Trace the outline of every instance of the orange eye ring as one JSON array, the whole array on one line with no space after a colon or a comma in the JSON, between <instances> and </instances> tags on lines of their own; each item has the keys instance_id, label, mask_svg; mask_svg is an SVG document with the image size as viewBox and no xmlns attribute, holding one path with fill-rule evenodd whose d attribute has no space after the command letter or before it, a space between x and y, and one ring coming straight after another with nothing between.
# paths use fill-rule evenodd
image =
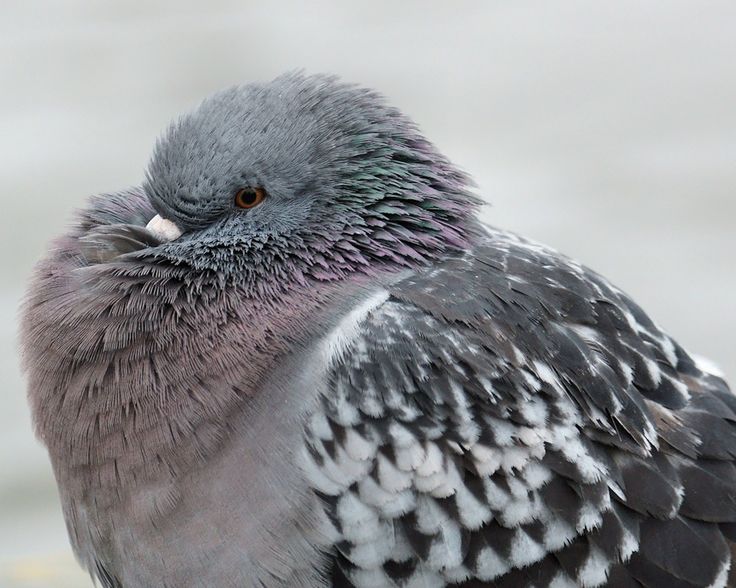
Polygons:
<instances>
[{"instance_id":1,"label":"orange eye ring","mask_svg":"<svg viewBox=\"0 0 736 588\"><path fill-rule=\"evenodd\" d=\"M262 203L266 196L266 190L260 187L247 187L241 189L236 192L234 200L237 207L245 209L250 209Z\"/></svg>"}]
</instances>

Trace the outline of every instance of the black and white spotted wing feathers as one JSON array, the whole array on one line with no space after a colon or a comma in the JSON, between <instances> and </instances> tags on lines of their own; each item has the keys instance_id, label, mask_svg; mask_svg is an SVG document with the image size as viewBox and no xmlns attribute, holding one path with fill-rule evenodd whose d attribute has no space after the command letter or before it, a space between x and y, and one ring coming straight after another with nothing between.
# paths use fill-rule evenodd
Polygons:
<instances>
[{"instance_id":1,"label":"black and white spotted wing feathers","mask_svg":"<svg viewBox=\"0 0 736 588\"><path fill-rule=\"evenodd\" d=\"M521 587L609 586L686 587L727 585L736 532L736 399L721 379L705 373L626 296L597 275L544 248L499 231L467 253L392 285L388 299L364 320L357 339L330 375L330 390L307 426L307 472L337 531L332 575L334 586L500 586Z\"/></svg>"}]
</instances>

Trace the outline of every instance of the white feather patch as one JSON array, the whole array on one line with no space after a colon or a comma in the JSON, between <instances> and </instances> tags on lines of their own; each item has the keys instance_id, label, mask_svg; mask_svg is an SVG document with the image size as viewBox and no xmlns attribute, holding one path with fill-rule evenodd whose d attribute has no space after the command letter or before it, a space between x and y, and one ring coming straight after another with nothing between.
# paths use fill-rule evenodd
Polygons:
<instances>
[{"instance_id":1,"label":"white feather patch","mask_svg":"<svg viewBox=\"0 0 736 588\"><path fill-rule=\"evenodd\" d=\"M363 301L343 317L335 328L328 333L321 343L322 354L328 367L343 359L345 353L351 346L360 333L360 326L369 314L388 299L389 293L385 290L380 290Z\"/></svg>"},{"instance_id":2,"label":"white feather patch","mask_svg":"<svg viewBox=\"0 0 736 588\"><path fill-rule=\"evenodd\" d=\"M461 535L460 528L455 522L448 519L441 529L440 537L435 539L430 548L426 562L430 568L438 570L460 566L462 564L463 556Z\"/></svg>"},{"instance_id":3,"label":"white feather patch","mask_svg":"<svg viewBox=\"0 0 736 588\"><path fill-rule=\"evenodd\" d=\"M530 537L527 533L520 529L518 529L512 543L510 556L509 558L513 566L519 568L529 565L542 559L547 553L544 548Z\"/></svg>"},{"instance_id":4,"label":"white feather patch","mask_svg":"<svg viewBox=\"0 0 736 588\"><path fill-rule=\"evenodd\" d=\"M476 573L479 580L484 581L490 581L511 570L509 564L490 547L485 547L478 554L476 566Z\"/></svg>"},{"instance_id":5,"label":"white feather patch","mask_svg":"<svg viewBox=\"0 0 736 588\"><path fill-rule=\"evenodd\" d=\"M727 560L722 566L716 578L713 583L708 586L708 588L726 588L728 579L728 574L732 562Z\"/></svg>"},{"instance_id":6,"label":"white feather patch","mask_svg":"<svg viewBox=\"0 0 736 588\"><path fill-rule=\"evenodd\" d=\"M578 572L578 580L580 584L586 588L596 588L606 583L608 572L609 562L602 551L596 547L591 547L589 554L584 563Z\"/></svg>"},{"instance_id":7,"label":"white feather patch","mask_svg":"<svg viewBox=\"0 0 736 588\"><path fill-rule=\"evenodd\" d=\"M708 358L694 354L690 354L695 363L698 368L699 369L704 372L721 378L725 378L725 375L721 368L714 362Z\"/></svg>"}]
</instances>

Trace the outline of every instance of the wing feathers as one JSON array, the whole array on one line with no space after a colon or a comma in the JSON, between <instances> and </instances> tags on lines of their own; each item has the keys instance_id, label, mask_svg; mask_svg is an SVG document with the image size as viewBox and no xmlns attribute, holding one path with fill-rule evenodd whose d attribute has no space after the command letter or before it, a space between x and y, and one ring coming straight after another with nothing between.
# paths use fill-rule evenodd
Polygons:
<instances>
[{"instance_id":1,"label":"wing feathers","mask_svg":"<svg viewBox=\"0 0 736 588\"><path fill-rule=\"evenodd\" d=\"M736 399L721 379L701 372L685 351L659 330L634 302L595 274L543 248L500 233L468 255L457 257L391 286L389 299L362 324L357 342L334 369L314 426L307 429L312 462L338 493L323 502L342 537L334 558L340 573L334 584L416 586L616 586L723 586L728 579L736 518Z\"/></svg>"}]
</instances>

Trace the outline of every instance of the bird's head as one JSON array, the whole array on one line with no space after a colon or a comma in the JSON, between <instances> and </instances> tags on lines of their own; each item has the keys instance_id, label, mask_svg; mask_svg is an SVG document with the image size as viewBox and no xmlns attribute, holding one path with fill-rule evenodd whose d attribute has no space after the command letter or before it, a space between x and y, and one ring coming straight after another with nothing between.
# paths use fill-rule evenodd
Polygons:
<instances>
[{"instance_id":1,"label":"bird's head","mask_svg":"<svg viewBox=\"0 0 736 588\"><path fill-rule=\"evenodd\" d=\"M226 89L205 100L198 108L173 123L156 144L143 187L158 215L147 226L163 243L139 254L221 274L252 280L271 274L283 278L291 274L329 280L384 264L408 267L465 244L478 201L467 189L468 180L420 134L412 122L373 91L339 82L333 77L289 74L264 84L250 84Z\"/></svg>"}]
</instances>

